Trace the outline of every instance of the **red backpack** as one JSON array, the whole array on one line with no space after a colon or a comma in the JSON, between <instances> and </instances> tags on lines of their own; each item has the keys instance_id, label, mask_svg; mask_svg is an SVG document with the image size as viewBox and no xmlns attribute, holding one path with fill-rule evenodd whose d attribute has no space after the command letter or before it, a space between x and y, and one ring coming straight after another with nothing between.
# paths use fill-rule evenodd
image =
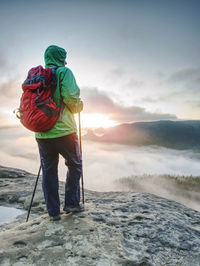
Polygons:
<instances>
[{"instance_id":1,"label":"red backpack","mask_svg":"<svg viewBox=\"0 0 200 266\"><path fill-rule=\"evenodd\" d=\"M32 131L37 132L43 132L51 129L57 120L59 115L59 109L56 104L53 98L53 95L55 91L57 83L56 80L56 68L47 68L45 69L41 66L37 66L29 70L27 78L22 85L23 93L20 102L20 107L18 111L18 116L22 124L27 128Z\"/></svg>"}]
</instances>

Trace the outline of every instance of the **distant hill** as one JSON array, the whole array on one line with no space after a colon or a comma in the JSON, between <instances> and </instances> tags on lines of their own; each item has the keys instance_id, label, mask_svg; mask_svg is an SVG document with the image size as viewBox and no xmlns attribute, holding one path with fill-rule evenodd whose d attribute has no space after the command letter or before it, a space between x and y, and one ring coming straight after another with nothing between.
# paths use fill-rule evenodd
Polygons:
<instances>
[{"instance_id":1,"label":"distant hill","mask_svg":"<svg viewBox=\"0 0 200 266\"><path fill-rule=\"evenodd\" d=\"M98 130L95 131L95 133L90 129L84 137L84 139L102 142L110 142L122 144L143 146L148 145L154 145L166 147L176 149L200 149L200 120L174 121L164 120L159 121L147 122L139 122L127 124L123 124L113 127L105 129L104 130L100 129L101 135L98 135Z\"/></svg>"}]
</instances>

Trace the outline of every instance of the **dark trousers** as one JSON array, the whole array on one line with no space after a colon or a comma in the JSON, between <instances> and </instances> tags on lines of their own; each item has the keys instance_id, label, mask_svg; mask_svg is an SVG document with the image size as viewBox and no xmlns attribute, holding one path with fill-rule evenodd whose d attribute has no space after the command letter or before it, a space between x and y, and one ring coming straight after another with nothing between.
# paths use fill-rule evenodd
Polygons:
<instances>
[{"instance_id":1,"label":"dark trousers","mask_svg":"<svg viewBox=\"0 0 200 266\"><path fill-rule=\"evenodd\" d=\"M64 206L75 206L79 204L80 200L80 179L82 172L82 160L79 147L78 138L76 133L72 133L72 134L57 138L49 139L36 139L38 144L41 162L42 170L42 184L47 210L50 216L55 216L60 214L60 205L59 192L58 171L59 153L65 158L65 163L68 168L66 179L65 190L65 199Z\"/></svg>"}]
</instances>

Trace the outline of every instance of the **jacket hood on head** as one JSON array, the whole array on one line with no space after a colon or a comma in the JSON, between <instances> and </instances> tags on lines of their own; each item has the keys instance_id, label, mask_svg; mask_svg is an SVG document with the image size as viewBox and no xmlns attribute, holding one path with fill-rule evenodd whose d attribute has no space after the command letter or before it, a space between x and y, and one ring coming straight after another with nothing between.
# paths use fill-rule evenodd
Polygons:
<instances>
[{"instance_id":1,"label":"jacket hood on head","mask_svg":"<svg viewBox=\"0 0 200 266\"><path fill-rule=\"evenodd\" d=\"M46 50L44 54L45 66L46 67L53 67L57 66L58 67L65 66L65 61L67 53L64 49L55 45L50 45Z\"/></svg>"}]
</instances>

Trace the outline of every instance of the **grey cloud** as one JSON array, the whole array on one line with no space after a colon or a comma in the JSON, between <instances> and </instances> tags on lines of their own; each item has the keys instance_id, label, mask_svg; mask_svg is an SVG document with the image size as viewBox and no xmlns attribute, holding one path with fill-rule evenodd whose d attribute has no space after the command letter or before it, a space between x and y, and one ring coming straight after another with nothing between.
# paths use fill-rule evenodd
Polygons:
<instances>
[{"instance_id":1,"label":"grey cloud","mask_svg":"<svg viewBox=\"0 0 200 266\"><path fill-rule=\"evenodd\" d=\"M5 115L0 112L0 123L1 127L0 125L0 130L4 128L5 120Z\"/></svg>"},{"instance_id":2,"label":"grey cloud","mask_svg":"<svg viewBox=\"0 0 200 266\"><path fill-rule=\"evenodd\" d=\"M144 86L145 82L144 84L144 81L134 80L136 79L131 79L126 85L130 88L135 88L133 87L142 88L140 87Z\"/></svg>"},{"instance_id":3,"label":"grey cloud","mask_svg":"<svg viewBox=\"0 0 200 266\"><path fill-rule=\"evenodd\" d=\"M165 77L166 75L164 72L160 71L159 71L155 73L156 75L156 77L161 78L161 79Z\"/></svg>"},{"instance_id":4,"label":"grey cloud","mask_svg":"<svg viewBox=\"0 0 200 266\"><path fill-rule=\"evenodd\" d=\"M137 79L132 77L130 78L129 74L125 71L126 70L120 69L116 70L118 69L115 70L111 73L117 76L115 77L119 76L121 77L127 75L129 76L128 79L128 80L124 85L125 88L128 87L128 89L133 88L135 87L140 88L145 85L145 82L142 80Z\"/></svg>"},{"instance_id":5,"label":"grey cloud","mask_svg":"<svg viewBox=\"0 0 200 266\"><path fill-rule=\"evenodd\" d=\"M5 82L0 83L0 92L1 96L3 96L9 98L18 97L22 91L21 90L21 86L19 80L16 78L11 78L9 79Z\"/></svg>"},{"instance_id":6,"label":"grey cloud","mask_svg":"<svg viewBox=\"0 0 200 266\"><path fill-rule=\"evenodd\" d=\"M123 123L123 122L142 121L163 120L167 119L176 120L177 118L175 115L171 114L154 113L148 112L144 108L137 106L133 106L127 107L116 103L104 93L99 91L99 90L95 88L93 89L83 89L82 91L83 95L83 99L85 102L85 110L84 108L85 113L101 113L109 115L111 119Z\"/></svg>"},{"instance_id":7,"label":"grey cloud","mask_svg":"<svg viewBox=\"0 0 200 266\"><path fill-rule=\"evenodd\" d=\"M0 50L0 63L1 61L0 66L0 70L4 70L8 65L8 63L6 59L5 55L2 50L1 52Z\"/></svg>"},{"instance_id":8,"label":"grey cloud","mask_svg":"<svg viewBox=\"0 0 200 266\"><path fill-rule=\"evenodd\" d=\"M196 92L199 96L200 90L199 91L200 78L200 68L187 68L180 70L173 73L169 78L169 83L175 86L177 91L177 85L178 87L179 92L182 92L188 95L193 97L192 93L195 93L194 97L198 96L196 95Z\"/></svg>"},{"instance_id":9,"label":"grey cloud","mask_svg":"<svg viewBox=\"0 0 200 266\"><path fill-rule=\"evenodd\" d=\"M157 98L145 97L141 99L142 101L150 103L156 103L164 99L160 98L162 97Z\"/></svg>"},{"instance_id":10,"label":"grey cloud","mask_svg":"<svg viewBox=\"0 0 200 266\"><path fill-rule=\"evenodd\" d=\"M110 75L115 76L120 76L118 75L123 76L125 74L125 70L124 69L120 67L117 67L113 69L109 74L110 77Z\"/></svg>"},{"instance_id":11,"label":"grey cloud","mask_svg":"<svg viewBox=\"0 0 200 266\"><path fill-rule=\"evenodd\" d=\"M175 72L170 76L169 81L173 83L180 82L188 82L186 81L192 82L199 83L200 79L200 68L186 68Z\"/></svg>"},{"instance_id":12,"label":"grey cloud","mask_svg":"<svg viewBox=\"0 0 200 266\"><path fill-rule=\"evenodd\" d=\"M116 84L125 90L130 90L130 88L133 89L142 88L145 84L144 80L142 80L139 78L135 77L134 73L131 73L125 69L121 67L118 67L114 68L110 71L107 74L105 78L106 78L106 80L112 84L113 84L113 80L114 80Z\"/></svg>"},{"instance_id":13,"label":"grey cloud","mask_svg":"<svg viewBox=\"0 0 200 266\"><path fill-rule=\"evenodd\" d=\"M193 103L195 103L195 107L198 107L197 100L200 95L200 91L199 87L200 81L200 68L191 67L189 68L183 68L174 72L169 76L163 79L161 83L158 83L158 84L162 90L162 94L155 98L147 97L142 98L143 101L146 102L154 103L159 102L175 102L182 105L187 104L193 108L194 107Z\"/></svg>"},{"instance_id":14,"label":"grey cloud","mask_svg":"<svg viewBox=\"0 0 200 266\"><path fill-rule=\"evenodd\" d=\"M194 108L198 108L199 110L200 106L200 101L197 99L189 99L185 98L184 103Z\"/></svg>"},{"instance_id":15,"label":"grey cloud","mask_svg":"<svg viewBox=\"0 0 200 266\"><path fill-rule=\"evenodd\" d=\"M122 122L141 121L141 120L146 121L151 120L149 121L156 120L164 120L169 119L174 120L178 118L175 115L171 114L152 113L146 111L145 108L138 107L136 106L126 107L118 105L118 107L117 105L113 114L111 114L111 118L117 121Z\"/></svg>"},{"instance_id":16,"label":"grey cloud","mask_svg":"<svg viewBox=\"0 0 200 266\"><path fill-rule=\"evenodd\" d=\"M115 104L114 103L107 95L102 92L98 92L100 91L96 88L91 88L93 89L83 89L82 92L82 97L83 99L86 103L84 109L85 112L90 113L99 113L97 112L104 113L110 113L115 108Z\"/></svg>"}]
</instances>

